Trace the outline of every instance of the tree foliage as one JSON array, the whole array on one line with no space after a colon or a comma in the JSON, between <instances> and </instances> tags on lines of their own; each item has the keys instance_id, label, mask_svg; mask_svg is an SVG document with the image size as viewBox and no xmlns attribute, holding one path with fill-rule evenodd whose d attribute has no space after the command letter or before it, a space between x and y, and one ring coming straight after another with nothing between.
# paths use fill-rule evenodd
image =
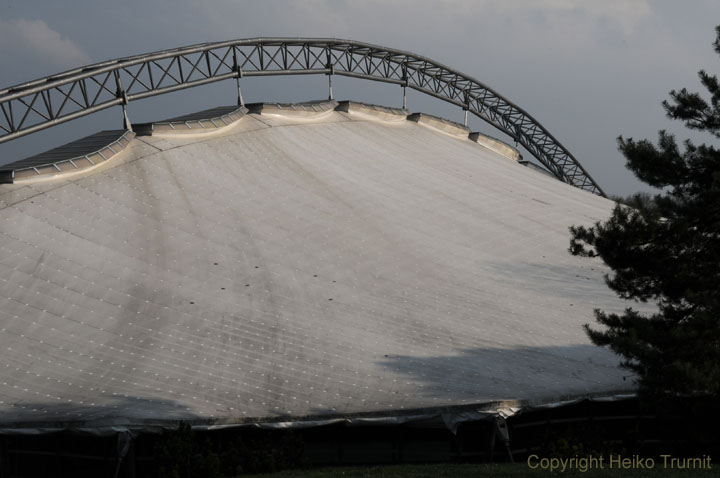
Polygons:
<instances>
[{"instance_id":1,"label":"tree foliage","mask_svg":"<svg viewBox=\"0 0 720 478\"><path fill-rule=\"evenodd\" d=\"M637 374L640 391L646 393L699 393L720 396L720 151L708 144L696 145L687 139L681 148L672 134L660 130L657 146L646 140L618 138L619 148L627 160L627 167L642 181L660 190L656 195L638 194L616 206L610 218L591 227L571 226L570 252L574 255L601 258L613 272L605 276L607 285L622 298L657 304L657 312L645 315L630 307L620 314L595 311L595 318L603 327L596 329L586 324L585 329L593 343L610 348L623 357L623 365ZM700 80L710 96L709 100L686 89L670 91L670 101L662 102L668 117L682 121L688 128L708 133L720 139L720 83L715 75L699 71ZM717 26L714 49L720 56L720 26Z\"/></svg>"}]
</instances>

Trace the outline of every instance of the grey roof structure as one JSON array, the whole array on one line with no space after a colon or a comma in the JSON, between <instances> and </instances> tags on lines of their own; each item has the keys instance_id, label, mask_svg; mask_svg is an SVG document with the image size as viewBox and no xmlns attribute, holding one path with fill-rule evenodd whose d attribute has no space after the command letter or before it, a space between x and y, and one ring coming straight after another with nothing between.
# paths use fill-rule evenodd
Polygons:
<instances>
[{"instance_id":1,"label":"grey roof structure","mask_svg":"<svg viewBox=\"0 0 720 478\"><path fill-rule=\"evenodd\" d=\"M602 196L604 192L568 150L528 113L478 80L426 57L408 52L351 40L323 38L277 38L262 37L192 45L101 62L19 84L0 90L0 143L7 141L119 105L123 107L123 128L130 128L125 108L130 102L167 93L232 79L236 80L238 105L244 104L239 79L249 76L301 75L314 74L328 75L328 98L332 100L332 75L338 75L399 85L403 87L403 109L405 105L405 92L408 87L460 107L503 132L523 147L554 176L562 181Z\"/></svg>"},{"instance_id":2,"label":"grey roof structure","mask_svg":"<svg viewBox=\"0 0 720 478\"><path fill-rule=\"evenodd\" d=\"M239 106L221 106L206 110L176 117L157 122L136 124L132 125L134 133L141 135L150 135L167 131L175 133L196 133L198 129L203 130L211 130L224 127L233 122L238 120L244 114L245 110Z\"/></svg>"},{"instance_id":3,"label":"grey roof structure","mask_svg":"<svg viewBox=\"0 0 720 478\"><path fill-rule=\"evenodd\" d=\"M54 175L82 170L108 160L128 145L134 135L130 130L105 130L27 158L0 166L0 184L12 183L17 179L40 176Z\"/></svg>"},{"instance_id":4,"label":"grey roof structure","mask_svg":"<svg viewBox=\"0 0 720 478\"><path fill-rule=\"evenodd\" d=\"M41 181L30 178L0 188L0 429L139 427L182 419L221 424L369 415L395 416L405 411L471 405L483 410L633 390L614 354L590 344L582 328L596 308L619 310L624 306L603 284L604 265L568 255L569 226L607 218L614 203L534 171L475 142L432 126L432 122L394 121L391 110L360 108L300 115L268 106L212 133L140 136L110 160L72 176Z\"/></svg>"}]
</instances>

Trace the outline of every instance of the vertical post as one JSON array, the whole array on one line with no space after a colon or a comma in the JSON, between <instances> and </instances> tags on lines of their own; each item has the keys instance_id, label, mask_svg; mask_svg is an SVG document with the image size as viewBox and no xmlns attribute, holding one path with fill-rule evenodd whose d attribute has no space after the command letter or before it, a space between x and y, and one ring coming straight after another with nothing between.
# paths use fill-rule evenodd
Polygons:
<instances>
[{"instance_id":1,"label":"vertical post","mask_svg":"<svg viewBox=\"0 0 720 478\"><path fill-rule=\"evenodd\" d=\"M238 106L243 107L244 107L244 100L242 95L240 83L240 79L242 76L242 72L240 72L240 73L236 78L237 89L238 95L237 102Z\"/></svg>"},{"instance_id":2,"label":"vertical post","mask_svg":"<svg viewBox=\"0 0 720 478\"><path fill-rule=\"evenodd\" d=\"M122 107L123 117L123 128L126 130L132 130L132 126L128 117L125 105L123 103Z\"/></svg>"},{"instance_id":3,"label":"vertical post","mask_svg":"<svg viewBox=\"0 0 720 478\"><path fill-rule=\"evenodd\" d=\"M499 415L495 417L495 432L498 436L503 442L507 450L510 462L513 463L514 459L510 446L510 441L509 432L507 424L505 420L502 416Z\"/></svg>"},{"instance_id":4,"label":"vertical post","mask_svg":"<svg viewBox=\"0 0 720 478\"><path fill-rule=\"evenodd\" d=\"M244 101L241 90L240 81L242 77L242 71L239 67L237 60L237 51L235 47L233 47L233 70L235 73L237 89L237 103L239 107L244 107Z\"/></svg>"},{"instance_id":5,"label":"vertical post","mask_svg":"<svg viewBox=\"0 0 720 478\"><path fill-rule=\"evenodd\" d=\"M114 75L116 83L116 97L122 99L122 104L121 102L123 117L123 128L127 130L131 130L132 126L128 117L126 109L126 106L129 102L126 91L123 89L119 73L116 69L114 72Z\"/></svg>"},{"instance_id":6,"label":"vertical post","mask_svg":"<svg viewBox=\"0 0 720 478\"><path fill-rule=\"evenodd\" d=\"M126 457L132 446L132 437L129 431L119 432L117 436L116 447L116 462L114 478L119 478L123 461ZM128 474L134 474L134 462L128 465ZM132 457L134 461L134 455Z\"/></svg>"},{"instance_id":7,"label":"vertical post","mask_svg":"<svg viewBox=\"0 0 720 478\"><path fill-rule=\"evenodd\" d=\"M407 109L406 92L406 88L408 83L407 72L407 64L403 61L402 68L402 89L403 93L402 100L402 109L405 110Z\"/></svg>"},{"instance_id":8,"label":"vertical post","mask_svg":"<svg viewBox=\"0 0 720 478\"><path fill-rule=\"evenodd\" d=\"M326 67L328 70L328 100L332 101L334 99L333 94L332 85L332 81L331 79L334 72L334 67L331 61L331 57L329 47L326 50L326 54L327 62Z\"/></svg>"},{"instance_id":9,"label":"vertical post","mask_svg":"<svg viewBox=\"0 0 720 478\"><path fill-rule=\"evenodd\" d=\"M469 100L469 96L466 90L464 93L464 104L463 108L464 114L464 126L468 127L468 118Z\"/></svg>"}]
</instances>

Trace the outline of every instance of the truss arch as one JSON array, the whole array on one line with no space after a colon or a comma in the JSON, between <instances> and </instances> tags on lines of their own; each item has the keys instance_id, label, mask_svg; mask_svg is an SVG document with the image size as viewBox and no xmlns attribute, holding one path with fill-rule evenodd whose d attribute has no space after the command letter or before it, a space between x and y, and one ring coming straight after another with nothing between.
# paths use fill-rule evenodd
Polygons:
<instances>
[{"instance_id":1,"label":"truss arch","mask_svg":"<svg viewBox=\"0 0 720 478\"><path fill-rule=\"evenodd\" d=\"M115 106L162 94L224 80L252 76L314 74L336 75L359 78L401 85L435 97L465 109L511 137L520 144L561 181L602 196L603 191L569 151L527 112L476 79L421 55L356 41L318 38L254 38L195 45L145 54L93 64L0 90L0 143Z\"/></svg>"}]
</instances>

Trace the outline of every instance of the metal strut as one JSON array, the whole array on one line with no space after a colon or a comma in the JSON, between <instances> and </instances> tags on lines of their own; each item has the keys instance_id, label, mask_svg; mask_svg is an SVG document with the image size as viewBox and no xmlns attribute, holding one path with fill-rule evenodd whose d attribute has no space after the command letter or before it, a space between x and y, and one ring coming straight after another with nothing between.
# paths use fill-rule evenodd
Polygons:
<instances>
[{"instance_id":1,"label":"metal strut","mask_svg":"<svg viewBox=\"0 0 720 478\"><path fill-rule=\"evenodd\" d=\"M123 89L121 80L118 72L114 70L114 74L116 85L116 97L122 100L121 104L123 119L123 129L127 130L131 130L132 126L129 119L127 114L126 107L129 101L126 91Z\"/></svg>"},{"instance_id":2,"label":"metal strut","mask_svg":"<svg viewBox=\"0 0 720 478\"><path fill-rule=\"evenodd\" d=\"M407 111L406 90L408 84L407 69L407 65L405 61L402 65L402 109Z\"/></svg>"},{"instance_id":3,"label":"metal strut","mask_svg":"<svg viewBox=\"0 0 720 478\"><path fill-rule=\"evenodd\" d=\"M239 107L244 107L244 100L242 94L240 83L240 80L243 76L243 70L239 67L237 59L237 50L233 47L233 67L232 69L235 73L237 92L237 103Z\"/></svg>"},{"instance_id":4,"label":"metal strut","mask_svg":"<svg viewBox=\"0 0 720 478\"><path fill-rule=\"evenodd\" d=\"M468 107L469 99L469 94L466 92L464 92L464 105L462 108L464 112L464 126L468 127L468 111L469 105Z\"/></svg>"},{"instance_id":5,"label":"metal strut","mask_svg":"<svg viewBox=\"0 0 720 478\"><path fill-rule=\"evenodd\" d=\"M331 61L331 56L329 48L326 50L327 60L326 67L328 71L327 75L328 77L328 100L334 100L332 86L332 76L334 72L334 67Z\"/></svg>"}]
</instances>

